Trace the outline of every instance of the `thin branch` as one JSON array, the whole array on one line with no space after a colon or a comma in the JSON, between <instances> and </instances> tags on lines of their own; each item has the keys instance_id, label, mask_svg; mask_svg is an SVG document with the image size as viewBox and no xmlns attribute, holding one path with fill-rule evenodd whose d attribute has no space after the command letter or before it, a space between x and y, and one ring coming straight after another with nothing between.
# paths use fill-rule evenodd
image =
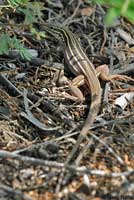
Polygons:
<instances>
[{"instance_id":1,"label":"thin branch","mask_svg":"<svg viewBox=\"0 0 134 200\"><path fill-rule=\"evenodd\" d=\"M3 158L9 158L16 159L20 161L21 161L37 166L39 165L56 168L61 170L65 168L64 163L61 163L53 161L49 161L38 159L32 157L24 156L21 155L21 156L14 153L12 153L2 150L0 150L0 157ZM74 165L70 165L66 167L66 169L72 171L81 175L86 174L93 175L101 177L110 177L115 178L124 176L127 177L134 174L134 170L130 170L118 173L107 172L102 170L91 170L85 167L86 166L77 167Z\"/></svg>"}]
</instances>

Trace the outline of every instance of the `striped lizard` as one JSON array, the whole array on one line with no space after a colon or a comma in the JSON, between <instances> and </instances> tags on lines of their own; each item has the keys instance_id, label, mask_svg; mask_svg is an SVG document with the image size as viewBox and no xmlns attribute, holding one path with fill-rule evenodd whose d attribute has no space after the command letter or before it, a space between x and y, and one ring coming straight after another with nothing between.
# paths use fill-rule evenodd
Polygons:
<instances>
[{"instance_id":1,"label":"striped lizard","mask_svg":"<svg viewBox=\"0 0 134 200\"><path fill-rule=\"evenodd\" d=\"M76 143L68 157L65 164L69 163L76 152L80 144L86 136L98 113L101 101L101 90L100 83L97 77L95 68L86 55L82 49L82 48L79 42L71 31L64 28L57 27L50 25L43 25L43 28L47 31L53 34L58 34L61 36L64 43L64 53L66 61L68 65L69 70L76 76L83 75L86 83L89 89L91 96L91 102L89 112L85 122L83 126L82 130L81 130Z\"/></svg>"},{"instance_id":2,"label":"striped lizard","mask_svg":"<svg viewBox=\"0 0 134 200\"><path fill-rule=\"evenodd\" d=\"M86 120L78 137L77 141L68 157L67 158L65 164L65 166L71 161L78 148L80 144L84 139L87 135L91 125L92 125L99 111L100 106L101 102L101 88L100 83L97 76L97 72L100 72L99 73L99 77L104 80L106 81L110 81L114 79L130 80L133 81L133 79L128 77L124 75L117 75L119 74L111 75L107 75L108 73L108 68L107 70L105 66L99 66L97 70L96 72L96 70L93 65L84 52L79 42L74 34L69 30L65 28L56 27L51 25L44 25L43 27L49 32L55 34L59 34L61 37L64 43L64 55L70 71L76 76L82 76L84 77L84 81L88 87L89 90L91 95L91 102L88 115L87 116ZM104 71L105 68L105 73Z\"/></svg>"}]
</instances>

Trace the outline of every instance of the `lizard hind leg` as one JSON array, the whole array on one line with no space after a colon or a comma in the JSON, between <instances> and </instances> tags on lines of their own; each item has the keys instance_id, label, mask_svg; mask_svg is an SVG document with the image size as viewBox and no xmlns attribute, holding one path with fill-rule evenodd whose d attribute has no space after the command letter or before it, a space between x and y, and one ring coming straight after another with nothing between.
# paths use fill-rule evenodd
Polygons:
<instances>
[{"instance_id":1,"label":"lizard hind leg","mask_svg":"<svg viewBox=\"0 0 134 200\"><path fill-rule=\"evenodd\" d=\"M112 82L114 80L129 81L133 81L134 83L134 79L125 75L117 74L111 74L110 76L109 71L108 65L104 64L102 65L101 65L96 68L97 74L101 80L108 81Z\"/></svg>"}]
</instances>

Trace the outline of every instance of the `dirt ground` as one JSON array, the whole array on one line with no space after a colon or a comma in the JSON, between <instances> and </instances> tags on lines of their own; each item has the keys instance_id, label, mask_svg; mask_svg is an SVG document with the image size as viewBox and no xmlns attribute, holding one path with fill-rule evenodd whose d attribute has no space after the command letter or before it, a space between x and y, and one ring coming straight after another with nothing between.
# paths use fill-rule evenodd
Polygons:
<instances>
[{"instance_id":1,"label":"dirt ground","mask_svg":"<svg viewBox=\"0 0 134 200\"><path fill-rule=\"evenodd\" d=\"M35 24L36 34L32 35L23 25L21 29L15 28L10 24L8 27L12 32L23 40L27 48L32 52L33 56L31 60L22 59L18 53L12 52L8 55L1 55L0 74L0 200L49 200L53 199L74 200L85 200L134 199L134 100L134 25L127 20L121 17L115 20L111 26L105 26L104 19L107 8L100 5L96 5L86 1L45 1L44 8L42 17L45 23L67 28L73 32L79 40L84 51L95 68L102 65L108 66L110 75L120 75L117 80L107 81L100 80L102 91L102 98L99 112L94 122L86 139L81 143L77 152L72 160L65 169L64 164L66 160L76 142L81 129L86 118L90 107L90 93L89 89L86 85L79 87L85 98L84 102L74 101L72 96L69 92L69 85L57 85L57 76L58 72L63 70L70 84L74 76L69 70L64 55L64 42L60 39L47 32L37 23ZM21 22L21 16L15 15L12 20ZM39 36L41 32L45 33L43 37Z\"/></svg>"}]
</instances>

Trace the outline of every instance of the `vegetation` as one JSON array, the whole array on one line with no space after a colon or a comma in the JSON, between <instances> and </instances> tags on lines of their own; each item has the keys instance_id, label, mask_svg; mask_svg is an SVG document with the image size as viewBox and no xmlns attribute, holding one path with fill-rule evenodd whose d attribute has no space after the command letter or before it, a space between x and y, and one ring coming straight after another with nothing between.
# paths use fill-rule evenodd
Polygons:
<instances>
[{"instance_id":1,"label":"vegetation","mask_svg":"<svg viewBox=\"0 0 134 200\"><path fill-rule=\"evenodd\" d=\"M95 0L96 3L99 3L104 5L108 5L109 9L108 8L108 12L106 16L106 22L107 24L111 24L118 16L122 16L128 19L129 21L134 22L134 0Z\"/></svg>"},{"instance_id":2,"label":"vegetation","mask_svg":"<svg viewBox=\"0 0 134 200\"><path fill-rule=\"evenodd\" d=\"M4 5L0 6L0 11L1 15L0 26L1 31L0 36L0 44L1 42L0 51L0 55L4 54L8 54L10 50L11 50L15 49L19 51L21 56L22 57L29 60L31 57L31 55L28 50L24 46L23 40L21 35L18 34L16 35L20 35L17 37L13 30L17 30L21 25L21 29L25 28L27 27L33 34L33 31L32 24L42 20L42 15L43 3L39 2L31 2L28 0L8 0L6 5ZM21 22L18 22L13 19L14 14L18 15L19 14L20 15L22 19ZM9 15L10 17L10 21L7 16Z\"/></svg>"}]
</instances>

